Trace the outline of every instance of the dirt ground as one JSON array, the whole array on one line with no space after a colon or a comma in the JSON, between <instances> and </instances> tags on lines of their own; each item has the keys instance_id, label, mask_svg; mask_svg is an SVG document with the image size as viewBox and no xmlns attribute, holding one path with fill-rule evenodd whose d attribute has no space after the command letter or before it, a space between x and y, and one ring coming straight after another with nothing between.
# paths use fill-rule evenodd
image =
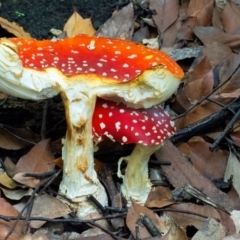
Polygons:
<instances>
[{"instance_id":1,"label":"dirt ground","mask_svg":"<svg viewBox=\"0 0 240 240\"><path fill-rule=\"evenodd\" d=\"M113 10L117 8L120 4L115 0L4 0L0 2L0 16L7 19L11 22L13 21L17 23L25 29L25 31L29 32L31 36L38 39L50 38L53 36L48 32L52 28L63 30L62 29L67 20L72 14L75 8L83 17L92 17L94 27L97 28L102 24L110 17Z\"/></svg>"}]
</instances>

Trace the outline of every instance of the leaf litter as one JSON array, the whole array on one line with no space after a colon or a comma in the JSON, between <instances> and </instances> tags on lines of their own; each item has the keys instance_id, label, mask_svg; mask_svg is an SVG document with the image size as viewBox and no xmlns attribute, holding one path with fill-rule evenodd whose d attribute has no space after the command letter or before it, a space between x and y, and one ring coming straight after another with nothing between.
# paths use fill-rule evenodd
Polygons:
<instances>
[{"instance_id":1,"label":"leaf litter","mask_svg":"<svg viewBox=\"0 0 240 240\"><path fill-rule=\"evenodd\" d=\"M178 1L174 0L168 1L146 0L124 6L112 13L112 17L105 22L97 31L92 27L91 18L84 19L76 10L66 23L63 29L68 37L80 34L114 37L137 41L165 51L176 59L185 71L184 81L175 95L166 105L171 109L171 114L176 117L177 134L170 139L175 145L168 141L155 154L155 158L148 163L152 167L160 166L163 176L164 186L155 186L144 207L133 202L129 208L123 204L121 208L114 209L126 220L126 228L122 228L122 221L116 221L111 232L119 239L127 239L131 236L135 239L160 239L183 239L238 239L240 226L239 177L238 173L240 140L239 119L235 119L233 124L229 125L239 108L240 84L239 72L240 60L239 56L240 36L240 6L238 1L200 1L194 0ZM57 180L47 186L49 192L41 185L47 177L41 175L53 171L57 166L61 168L61 159L59 155L61 151L60 143L53 145L46 139L42 141L38 132L30 133L25 125L20 129L10 125L4 125L0 130L0 148L11 152L4 153L1 162L0 184L1 192L1 205L0 214L4 216L18 216L43 217L41 223L37 220L31 220L30 229L39 229L30 233L22 234L23 220L14 219L9 222L0 219L0 240L12 231L8 239L51 239L50 228L46 227L44 234L42 223L59 218L71 212L56 197ZM86 235L80 232L71 239L114 239L108 232L102 232L96 226L87 230ZM21 28L5 19L0 19L0 25L9 32L16 36L26 38L31 36ZM20 215L23 207L19 207L17 211L11 203L11 199L23 204L36 194L32 211ZM63 233L64 226L61 233L53 235L59 239L64 239L64 234L69 237L71 233ZM219 123L209 128L208 124L212 121L213 117L219 119ZM116 178L116 169L113 163L112 168L113 177L111 181L115 184ZM119 192L112 191L111 199L119 199ZM191 225L196 229L190 235L187 230ZM187 140L180 141L182 132L187 135ZM15 157L12 153L17 151L26 151ZM34 192L40 185L44 192ZM200 126L202 130L196 134L195 129ZM99 166L99 172L107 163L103 163ZM114 216L115 212L108 211L109 216ZM218 144L214 144L220 136L222 137ZM53 141L58 142L63 135ZM223 110L228 113L223 115Z\"/></svg>"}]
</instances>

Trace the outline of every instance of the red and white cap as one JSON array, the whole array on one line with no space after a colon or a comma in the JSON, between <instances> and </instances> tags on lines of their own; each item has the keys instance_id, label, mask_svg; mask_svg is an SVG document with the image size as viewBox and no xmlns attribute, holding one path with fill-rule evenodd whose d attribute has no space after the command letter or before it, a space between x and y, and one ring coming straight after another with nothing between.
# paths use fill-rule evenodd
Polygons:
<instances>
[{"instance_id":1,"label":"red and white cap","mask_svg":"<svg viewBox=\"0 0 240 240\"><path fill-rule=\"evenodd\" d=\"M166 112L162 109L160 105L154 106L150 108L146 109L134 109L127 107L122 103L118 104L114 102L101 99L98 99L96 104L92 122L93 126L93 134L95 142L100 142L102 138L107 137L114 141L120 142L122 144L132 144L130 143L141 144L147 146L153 145L157 145L161 144L164 140L170 137L175 133L174 122L170 118Z\"/></svg>"}]
</instances>

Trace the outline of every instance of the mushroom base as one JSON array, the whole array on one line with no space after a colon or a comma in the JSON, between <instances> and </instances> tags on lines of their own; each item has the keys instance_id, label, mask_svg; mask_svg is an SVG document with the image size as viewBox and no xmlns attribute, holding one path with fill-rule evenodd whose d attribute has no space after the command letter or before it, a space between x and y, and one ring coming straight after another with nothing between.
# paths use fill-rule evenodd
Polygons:
<instances>
[{"instance_id":1,"label":"mushroom base","mask_svg":"<svg viewBox=\"0 0 240 240\"><path fill-rule=\"evenodd\" d=\"M160 148L161 145L148 146L140 145L142 144L137 144L130 156L120 158L118 162L118 177L121 177L123 179L123 183L121 187L121 190L124 196L130 205L132 200L139 204L144 205L151 190L152 185L148 177L148 162L150 157L156 150ZM127 166L125 170L125 175L121 174L120 168L122 161L127 161Z\"/></svg>"}]
</instances>

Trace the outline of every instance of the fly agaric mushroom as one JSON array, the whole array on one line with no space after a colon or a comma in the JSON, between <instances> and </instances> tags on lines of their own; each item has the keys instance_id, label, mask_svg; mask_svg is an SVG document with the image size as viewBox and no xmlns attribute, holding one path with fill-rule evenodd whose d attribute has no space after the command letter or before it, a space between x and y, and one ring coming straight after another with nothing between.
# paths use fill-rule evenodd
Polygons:
<instances>
[{"instance_id":1,"label":"fly agaric mushroom","mask_svg":"<svg viewBox=\"0 0 240 240\"><path fill-rule=\"evenodd\" d=\"M103 205L107 205L107 198L94 170L92 132L92 118L97 97L108 99L114 101L122 102L128 106L137 108L144 107L148 108L165 100L175 92L183 76L183 72L176 62L165 54L157 50L149 49L142 45L118 39L91 37L83 35L67 39L52 41L48 40L38 41L34 39L0 39L0 90L17 97L34 100L45 99L60 93L62 97L65 107L67 126L67 131L62 153L64 163L63 172L63 178L58 192L71 201L70 206L77 211L77 217L84 217L96 211L93 205L87 200L87 196L91 194Z\"/></svg>"},{"instance_id":2,"label":"fly agaric mushroom","mask_svg":"<svg viewBox=\"0 0 240 240\"><path fill-rule=\"evenodd\" d=\"M152 107L147 109L134 109L126 107L124 104L118 104L114 102L101 99L98 99L95 108L93 119L93 135L95 139L95 142L100 142L102 138L107 137L114 141L120 142L122 144L137 144L130 156L124 157L121 158L118 163L118 176L124 179L121 187L122 193L128 201L131 199L140 204L144 204L151 189L151 184L148 178L148 161L150 156L162 145L163 141L173 135L175 131L174 124L164 110L158 105ZM127 161L127 165L124 176L121 174L120 167L123 160Z\"/></svg>"}]
</instances>

